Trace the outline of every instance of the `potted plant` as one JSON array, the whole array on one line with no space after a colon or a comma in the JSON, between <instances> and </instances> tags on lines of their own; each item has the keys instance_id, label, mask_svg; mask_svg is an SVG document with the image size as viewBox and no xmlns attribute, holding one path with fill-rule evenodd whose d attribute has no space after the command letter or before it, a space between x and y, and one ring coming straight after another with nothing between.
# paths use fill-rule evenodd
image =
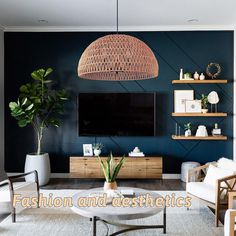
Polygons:
<instances>
[{"instance_id":1,"label":"potted plant","mask_svg":"<svg viewBox=\"0 0 236 236\"><path fill-rule=\"evenodd\" d=\"M63 112L64 104L66 100L68 100L67 94L65 90L54 90L51 88L52 80L48 79L49 75L54 71L50 68L46 69L39 69L32 72L31 76L34 80L34 82L25 84L20 87L20 93L18 98L16 102L10 102L9 105L11 111L11 115L17 120L19 127L25 127L28 125L32 125L34 131L35 131L37 143L37 150L35 153L27 154L26 158L25 167L25 172L36 170L38 171L39 181L40 186L45 185L49 181L50 175L50 165L48 153L43 153L41 145L45 129L51 126L58 127L60 126L60 121L59 117ZM29 176L27 180L30 181L33 177Z\"/></svg>"},{"instance_id":2,"label":"potted plant","mask_svg":"<svg viewBox=\"0 0 236 236\"><path fill-rule=\"evenodd\" d=\"M208 105L209 101L208 103L208 97L206 95L202 94L201 97L202 111L201 109L202 113L207 113L208 111Z\"/></svg>"},{"instance_id":3,"label":"potted plant","mask_svg":"<svg viewBox=\"0 0 236 236\"><path fill-rule=\"evenodd\" d=\"M117 187L116 178L121 168L125 161L125 156L122 157L118 163L115 162L111 151L110 154L106 161L105 160L103 161L99 156L97 157L106 180L104 184L104 191L106 191L112 189L114 190L118 188Z\"/></svg>"},{"instance_id":4,"label":"potted plant","mask_svg":"<svg viewBox=\"0 0 236 236\"><path fill-rule=\"evenodd\" d=\"M185 135L186 137L191 136L191 132L192 126L191 122L190 122L184 125L185 132Z\"/></svg>"},{"instance_id":5,"label":"potted plant","mask_svg":"<svg viewBox=\"0 0 236 236\"><path fill-rule=\"evenodd\" d=\"M101 153L101 151L104 146L102 143L94 143L93 146L94 155L97 156L99 156Z\"/></svg>"}]
</instances>

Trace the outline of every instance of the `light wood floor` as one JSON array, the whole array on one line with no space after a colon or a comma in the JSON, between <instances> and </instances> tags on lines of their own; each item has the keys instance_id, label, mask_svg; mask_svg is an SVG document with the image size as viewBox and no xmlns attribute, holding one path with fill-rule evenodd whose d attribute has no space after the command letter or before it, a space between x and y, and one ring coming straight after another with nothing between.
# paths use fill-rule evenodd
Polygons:
<instances>
[{"instance_id":1,"label":"light wood floor","mask_svg":"<svg viewBox=\"0 0 236 236\"><path fill-rule=\"evenodd\" d=\"M117 180L118 186L123 186L134 187L146 189L151 190L160 190L164 191L171 190L173 191L178 190L185 190L185 186L186 184L180 180L173 179L155 180L139 180L135 179L137 180ZM86 179L74 179L56 178L50 180L49 184L41 188L44 189L89 189L103 186L104 182L104 180Z\"/></svg>"}]
</instances>

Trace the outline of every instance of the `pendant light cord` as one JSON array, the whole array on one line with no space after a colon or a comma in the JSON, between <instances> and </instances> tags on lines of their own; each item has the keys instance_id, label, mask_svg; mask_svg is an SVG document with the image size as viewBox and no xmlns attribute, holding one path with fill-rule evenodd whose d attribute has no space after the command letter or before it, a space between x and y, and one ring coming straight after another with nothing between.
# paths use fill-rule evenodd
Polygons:
<instances>
[{"instance_id":1,"label":"pendant light cord","mask_svg":"<svg viewBox=\"0 0 236 236\"><path fill-rule=\"evenodd\" d=\"M117 28L116 29L117 32L116 32L118 35L118 27L119 21L118 16L119 18L118 13L119 13L118 10L118 0L116 0L116 4L117 2L116 6L117 4L116 9L117 7L116 11L117 9L116 15L116 19L117 17L116 22L117 20L116 24Z\"/></svg>"}]
</instances>

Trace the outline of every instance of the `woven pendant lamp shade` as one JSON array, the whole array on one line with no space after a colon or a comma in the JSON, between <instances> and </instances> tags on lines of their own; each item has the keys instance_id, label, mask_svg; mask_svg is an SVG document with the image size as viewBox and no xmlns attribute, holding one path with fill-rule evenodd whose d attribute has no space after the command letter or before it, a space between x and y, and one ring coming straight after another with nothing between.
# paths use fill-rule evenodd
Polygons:
<instances>
[{"instance_id":1,"label":"woven pendant lamp shade","mask_svg":"<svg viewBox=\"0 0 236 236\"><path fill-rule=\"evenodd\" d=\"M158 64L154 54L150 48L142 41L134 37L128 35L120 34L115 34L102 37L98 39L93 42L86 48L81 57L78 66L78 73L79 77L86 79L95 80L119 81L126 80L141 80L154 78L158 76Z\"/></svg>"}]
</instances>

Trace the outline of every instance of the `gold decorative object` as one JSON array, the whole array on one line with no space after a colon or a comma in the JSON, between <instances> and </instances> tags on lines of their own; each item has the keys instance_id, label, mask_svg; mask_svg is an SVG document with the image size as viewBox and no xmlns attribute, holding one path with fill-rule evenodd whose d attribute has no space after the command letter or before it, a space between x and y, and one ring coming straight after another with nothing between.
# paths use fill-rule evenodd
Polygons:
<instances>
[{"instance_id":1,"label":"gold decorative object","mask_svg":"<svg viewBox=\"0 0 236 236\"><path fill-rule=\"evenodd\" d=\"M216 77L218 77L220 75L221 71L221 66L217 63L211 63L207 66L206 71L207 75L210 77L212 78L210 79L216 79ZM209 71L213 69L214 68L217 70L215 71L217 72L213 73Z\"/></svg>"},{"instance_id":2,"label":"gold decorative object","mask_svg":"<svg viewBox=\"0 0 236 236\"><path fill-rule=\"evenodd\" d=\"M127 80L141 80L154 78L158 76L158 63L153 52L144 42L140 40L135 37L118 33L118 0L117 1L117 25L116 23L117 30L117 34L113 34L109 35L99 38L93 42L86 48L81 57L78 64L78 76L85 79L96 80L118 81Z\"/></svg>"},{"instance_id":3,"label":"gold decorative object","mask_svg":"<svg viewBox=\"0 0 236 236\"><path fill-rule=\"evenodd\" d=\"M128 35L120 34L114 34L112 35L108 35L100 38L90 44L83 53L80 59L78 67L78 74L81 78L95 80L141 80L153 78L158 76L158 64L154 54L150 48L146 44L140 40L134 37Z\"/></svg>"}]
</instances>

